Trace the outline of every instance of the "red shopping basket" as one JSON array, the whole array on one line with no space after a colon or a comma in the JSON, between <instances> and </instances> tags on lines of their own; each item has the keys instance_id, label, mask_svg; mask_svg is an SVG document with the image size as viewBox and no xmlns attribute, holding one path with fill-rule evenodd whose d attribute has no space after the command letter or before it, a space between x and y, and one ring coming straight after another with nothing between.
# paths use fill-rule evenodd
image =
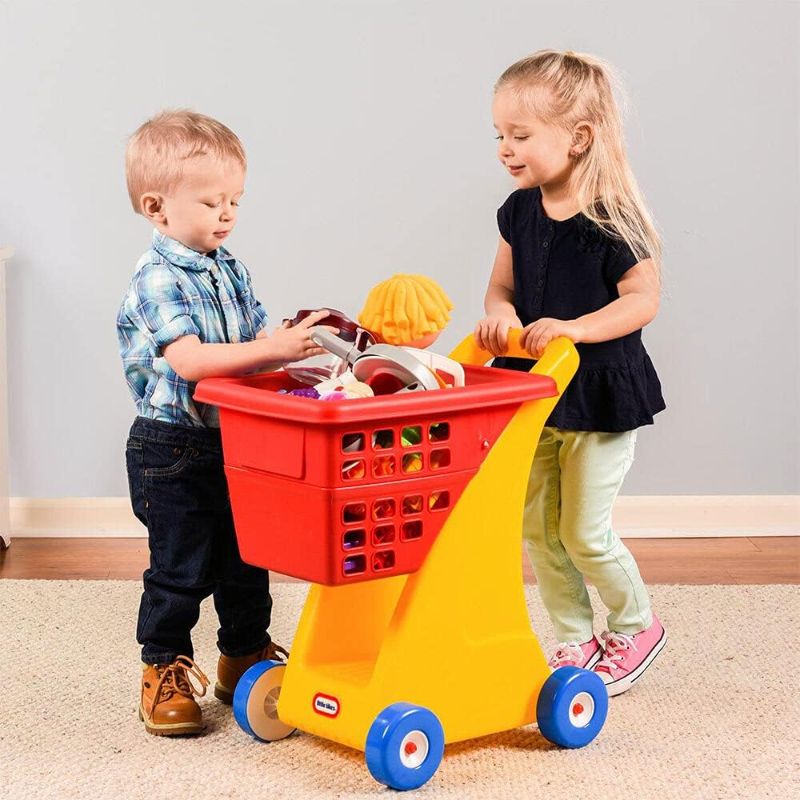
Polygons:
<instances>
[{"instance_id":1,"label":"red shopping basket","mask_svg":"<svg viewBox=\"0 0 800 800\"><path fill-rule=\"evenodd\" d=\"M276 393L301 386L282 371L238 378L211 378L199 382L194 399L219 406L226 472L240 553L248 563L321 584L336 585L413 572L419 568L448 515L498 436L523 402L557 395L556 383L549 377L499 369L465 366L465 387L330 402ZM503 497L486 498L486 502L503 502Z\"/></svg>"}]
</instances>

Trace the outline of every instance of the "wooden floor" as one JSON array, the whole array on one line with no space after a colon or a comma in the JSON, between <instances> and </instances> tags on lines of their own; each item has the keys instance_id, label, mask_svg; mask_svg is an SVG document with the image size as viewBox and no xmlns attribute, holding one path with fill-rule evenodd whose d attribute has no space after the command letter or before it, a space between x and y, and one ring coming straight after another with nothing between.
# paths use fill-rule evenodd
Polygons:
<instances>
[{"instance_id":1,"label":"wooden floor","mask_svg":"<svg viewBox=\"0 0 800 800\"><path fill-rule=\"evenodd\" d=\"M800 584L800 537L755 537L751 538L629 539L625 542L635 556L644 580L649 584ZM0 578L29 579L121 579L139 580L148 563L147 539L142 538L19 538L13 540L10 548L0 551ZM523 559L525 580L530 583L533 579L527 559ZM294 580L275 574L273 580Z\"/></svg>"}]
</instances>

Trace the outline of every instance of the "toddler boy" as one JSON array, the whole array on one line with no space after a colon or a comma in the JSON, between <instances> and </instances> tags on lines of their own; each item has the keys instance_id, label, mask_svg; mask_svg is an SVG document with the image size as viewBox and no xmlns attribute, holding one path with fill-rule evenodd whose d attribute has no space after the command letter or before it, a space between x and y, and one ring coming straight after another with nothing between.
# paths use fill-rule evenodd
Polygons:
<instances>
[{"instance_id":1,"label":"toddler boy","mask_svg":"<svg viewBox=\"0 0 800 800\"><path fill-rule=\"evenodd\" d=\"M165 111L144 123L131 137L126 151L126 179L133 208L154 226L151 248L140 258L117 317L117 330L125 374L138 414L130 431L125 452L133 512L147 526L150 555L138 617L137 640L142 646L143 668L139 714L148 732L158 735L191 734L203 730L201 710L194 697L204 695L209 681L194 662L190 632L197 621L201 601L212 594L219 621L218 646L220 651L215 696L229 704L240 675L258 660L288 655L268 634L272 604L267 571L245 564L239 556L224 470L217 410L192 400L196 382L208 376L233 376L272 368L322 352L309 338L310 328L328 312L314 313L293 328L282 327L267 336L265 311L254 295L248 270L222 246L234 228L245 182L246 158L241 142L233 132L214 119L189 111Z\"/></svg>"}]
</instances>

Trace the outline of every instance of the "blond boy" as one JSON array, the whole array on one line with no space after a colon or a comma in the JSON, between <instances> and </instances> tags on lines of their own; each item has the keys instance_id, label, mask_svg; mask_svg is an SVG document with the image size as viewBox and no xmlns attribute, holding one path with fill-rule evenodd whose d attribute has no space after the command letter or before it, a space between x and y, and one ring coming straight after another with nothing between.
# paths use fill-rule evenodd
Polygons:
<instances>
[{"instance_id":1,"label":"blond boy","mask_svg":"<svg viewBox=\"0 0 800 800\"><path fill-rule=\"evenodd\" d=\"M267 572L243 563L238 552L225 477L216 410L193 401L194 384L204 377L237 375L271 368L320 352L309 338L309 328L326 314L313 314L294 328L280 328L268 336L265 327L267 316L253 292L249 271L222 246L234 229L245 180L246 156L235 133L214 119L189 111L166 111L145 122L129 140L126 156L127 185L133 208L153 225L152 247L139 260L116 320L124 372L138 411L127 441L126 458L133 512L148 528L150 556L138 617L137 640L142 646L143 668L139 714L148 732L159 735L195 734L203 729L202 714L194 695L204 695L209 681L194 662L190 631L198 619L200 602L212 594L219 619L218 644L220 651L215 696L229 704L238 678L253 662L286 654L268 635L271 607Z\"/></svg>"}]
</instances>

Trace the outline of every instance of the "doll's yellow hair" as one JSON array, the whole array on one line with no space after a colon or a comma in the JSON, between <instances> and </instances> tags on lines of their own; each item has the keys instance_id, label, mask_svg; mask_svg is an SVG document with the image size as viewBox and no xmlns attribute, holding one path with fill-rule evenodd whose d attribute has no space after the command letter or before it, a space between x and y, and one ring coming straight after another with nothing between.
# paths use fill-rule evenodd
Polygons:
<instances>
[{"instance_id":1,"label":"doll's yellow hair","mask_svg":"<svg viewBox=\"0 0 800 800\"><path fill-rule=\"evenodd\" d=\"M417 340L430 333L437 333L443 329L450 319L450 312L453 308L452 302L438 283L423 275L399 273L376 285L369 293L359 317L360 326L377 334L387 343L398 345Z\"/></svg>"}]
</instances>

